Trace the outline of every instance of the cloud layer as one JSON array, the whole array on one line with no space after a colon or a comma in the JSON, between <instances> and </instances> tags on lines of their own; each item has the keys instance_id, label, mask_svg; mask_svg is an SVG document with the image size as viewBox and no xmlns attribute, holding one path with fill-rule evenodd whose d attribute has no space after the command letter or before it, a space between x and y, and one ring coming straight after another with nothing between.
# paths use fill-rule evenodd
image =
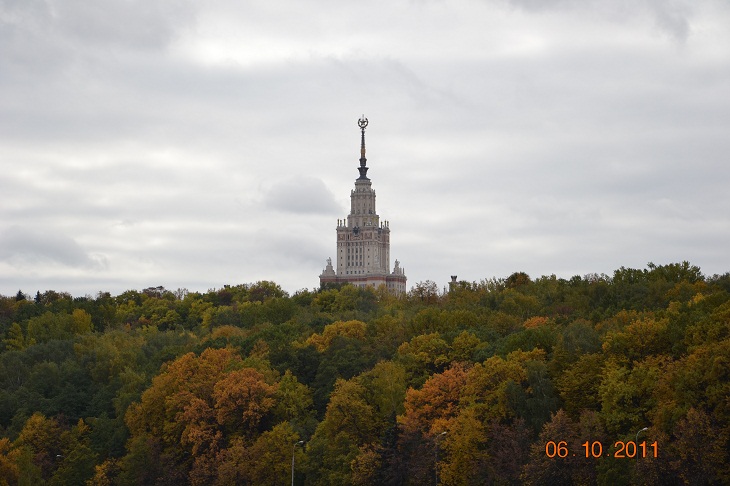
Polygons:
<instances>
[{"instance_id":1,"label":"cloud layer","mask_svg":"<svg viewBox=\"0 0 730 486\"><path fill-rule=\"evenodd\" d=\"M443 285L453 273L467 280L504 276L516 271L567 277L631 266L689 260L710 274L729 271L730 201L727 194L730 117L730 6L713 0L572 1L490 0L363 2L276 3L103 1L93 3L0 0L0 195L0 294L52 289L81 294L160 285L198 290L261 279L273 279L289 291L315 287L327 257L335 253L335 219L345 217L359 156L358 116L364 112L371 122L367 132L368 162L381 216L392 223L392 256L400 259L412 284L429 278Z\"/></svg>"}]
</instances>

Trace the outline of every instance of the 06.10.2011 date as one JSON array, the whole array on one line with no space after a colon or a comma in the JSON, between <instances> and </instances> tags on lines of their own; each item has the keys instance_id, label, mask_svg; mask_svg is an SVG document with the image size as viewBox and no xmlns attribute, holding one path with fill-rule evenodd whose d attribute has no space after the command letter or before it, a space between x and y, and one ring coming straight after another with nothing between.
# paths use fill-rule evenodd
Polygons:
<instances>
[{"instance_id":1,"label":"06.10.2011 date","mask_svg":"<svg viewBox=\"0 0 730 486\"><path fill-rule=\"evenodd\" d=\"M604 445L599 441L585 442L581 444L580 452L570 451L566 441L548 441L545 446L545 453L548 458L556 458L577 457L583 456L587 458L613 457L616 458L658 458L658 445L656 441L649 444L645 441L638 443L634 441L616 441L613 446L612 450L607 450L604 454Z\"/></svg>"}]
</instances>

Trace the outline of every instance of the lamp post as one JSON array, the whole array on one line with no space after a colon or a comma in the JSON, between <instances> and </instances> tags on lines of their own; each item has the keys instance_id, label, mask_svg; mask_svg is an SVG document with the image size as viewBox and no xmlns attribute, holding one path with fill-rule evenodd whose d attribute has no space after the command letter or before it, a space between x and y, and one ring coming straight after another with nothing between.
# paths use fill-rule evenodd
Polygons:
<instances>
[{"instance_id":1,"label":"lamp post","mask_svg":"<svg viewBox=\"0 0 730 486\"><path fill-rule=\"evenodd\" d=\"M304 441L297 441L293 446L292 452L291 473L291 485L294 486L294 482L295 474L294 476L295 468L295 451L297 446L305 444L304 443Z\"/></svg>"},{"instance_id":2,"label":"lamp post","mask_svg":"<svg viewBox=\"0 0 730 486\"><path fill-rule=\"evenodd\" d=\"M639 459L639 454L638 437L641 433L646 431L650 428L644 427L637 432L635 438L636 456L637 460L636 464L638 469Z\"/></svg>"},{"instance_id":3,"label":"lamp post","mask_svg":"<svg viewBox=\"0 0 730 486\"><path fill-rule=\"evenodd\" d=\"M435 443L434 448L434 468L435 486L438 486L439 481L438 476L438 448L440 439L448 433L444 431L435 437L434 442Z\"/></svg>"}]
</instances>

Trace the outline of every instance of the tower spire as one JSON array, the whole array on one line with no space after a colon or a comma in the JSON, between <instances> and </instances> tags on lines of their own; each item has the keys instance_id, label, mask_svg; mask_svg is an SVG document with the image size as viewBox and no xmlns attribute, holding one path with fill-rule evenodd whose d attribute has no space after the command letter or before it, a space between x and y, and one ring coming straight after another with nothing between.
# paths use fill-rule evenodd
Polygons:
<instances>
[{"instance_id":1,"label":"tower spire","mask_svg":"<svg viewBox=\"0 0 730 486\"><path fill-rule=\"evenodd\" d=\"M368 119L363 115L358 121L358 125L361 130L361 149L360 166L358 169L360 173L359 179L369 180L367 176L368 167L366 165L367 160L365 154L366 154L365 143L365 129L368 124Z\"/></svg>"}]
</instances>

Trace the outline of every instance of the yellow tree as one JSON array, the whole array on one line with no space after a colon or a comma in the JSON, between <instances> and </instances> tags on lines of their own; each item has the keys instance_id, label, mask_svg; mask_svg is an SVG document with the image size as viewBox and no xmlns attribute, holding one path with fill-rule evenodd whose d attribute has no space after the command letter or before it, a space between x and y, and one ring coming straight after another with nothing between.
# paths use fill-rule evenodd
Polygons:
<instances>
[{"instance_id":1,"label":"yellow tree","mask_svg":"<svg viewBox=\"0 0 730 486\"><path fill-rule=\"evenodd\" d=\"M408 481L412 484L425 484L432 481L434 476L436 442L442 439L442 435L448 428L451 422L460 412L461 391L467 382L468 369L463 363L455 363L442 373L436 374L427 379L421 389L409 388L405 396L404 414L398 417L401 433L398 439L398 454L401 459L393 463L391 474L401 481Z\"/></svg>"},{"instance_id":2,"label":"yellow tree","mask_svg":"<svg viewBox=\"0 0 730 486\"><path fill-rule=\"evenodd\" d=\"M264 417L275 406L275 399L276 385L270 385L265 382L263 374L252 368L246 368L230 372L215 384L212 395L218 423L234 430L239 430L249 437L255 433L259 424Z\"/></svg>"},{"instance_id":3,"label":"yellow tree","mask_svg":"<svg viewBox=\"0 0 730 486\"><path fill-rule=\"evenodd\" d=\"M63 444L61 439L63 431L56 420L46 417L39 413L34 413L26 422L17 439L14 443L14 447L27 448L32 454L34 465L39 468L43 478L49 478L58 466L57 457L61 457L63 452Z\"/></svg>"},{"instance_id":4,"label":"yellow tree","mask_svg":"<svg viewBox=\"0 0 730 486\"><path fill-rule=\"evenodd\" d=\"M82 309L74 309L72 313L72 330L74 334L83 334L90 333L93 329L92 317L89 313Z\"/></svg>"},{"instance_id":5,"label":"yellow tree","mask_svg":"<svg viewBox=\"0 0 730 486\"><path fill-rule=\"evenodd\" d=\"M344 337L356 339L362 341L365 339L367 326L364 322L356 320L338 321L325 326L322 334L313 334L306 340L305 344L309 344L314 345L319 352L324 352L336 337Z\"/></svg>"},{"instance_id":6,"label":"yellow tree","mask_svg":"<svg viewBox=\"0 0 730 486\"><path fill-rule=\"evenodd\" d=\"M443 450L444 460L435 464L439 477L444 484L464 486L484 484L488 477L488 455L486 451L487 435L486 437L485 423L478 417L475 408L467 408L447 424L447 432L441 441L437 441L434 446ZM439 450L435 449L435 458L438 458Z\"/></svg>"},{"instance_id":7,"label":"yellow tree","mask_svg":"<svg viewBox=\"0 0 730 486\"><path fill-rule=\"evenodd\" d=\"M230 349L207 349L198 357L193 353L189 353L163 366L160 374L153 379L152 384L142 395L140 402L132 405L125 416L125 420L132 434L147 432L171 444L177 444L185 425L177 422L178 414L182 413L192 397L197 397L208 402L212 407L212 397L215 383L223 377L229 369L240 366L241 358Z\"/></svg>"},{"instance_id":8,"label":"yellow tree","mask_svg":"<svg viewBox=\"0 0 730 486\"><path fill-rule=\"evenodd\" d=\"M0 485L5 486L11 484L17 484L20 473L19 467L17 463L19 452L17 449L11 449L11 441L7 438L0 438Z\"/></svg>"},{"instance_id":9,"label":"yellow tree","mask_svg":"<svg viewBox=\"0 0 730 486\"><path fill-rule=\"evenodd\" d=\"M142 394L142 399L128 408L125 419L132 435L128 447L129 453L121 464L123 480L129 482L154 480L149 477L188 475L188 480L195 484L208 484L215 478L218 456L236 435L250 441L260 431L259 427L275 405L276 384L268 383L262 372L252 368L245 368L242 358L231 349L212 349L208 348L199 356L189 353L164 366L162 372L153 379L152 386ZM151 459L154 466L152 471L149 466Z\"/></svg>"},{"instance_id":10,"label":"yellow tree","mask_svg":"<svg viewBox=\"0 0 730 486\"><path fill-rule=\"evenodd\" d=\"M463 364L456 363L442 373L434 375L428 379L420 390L411 388L406 392L405 405L405 413L397 419L406 433L416 433L428 436L442 432L440 428L444 423L458 414L462 388L467 384L467 370Z\"/></svg>"}]
</instances>

